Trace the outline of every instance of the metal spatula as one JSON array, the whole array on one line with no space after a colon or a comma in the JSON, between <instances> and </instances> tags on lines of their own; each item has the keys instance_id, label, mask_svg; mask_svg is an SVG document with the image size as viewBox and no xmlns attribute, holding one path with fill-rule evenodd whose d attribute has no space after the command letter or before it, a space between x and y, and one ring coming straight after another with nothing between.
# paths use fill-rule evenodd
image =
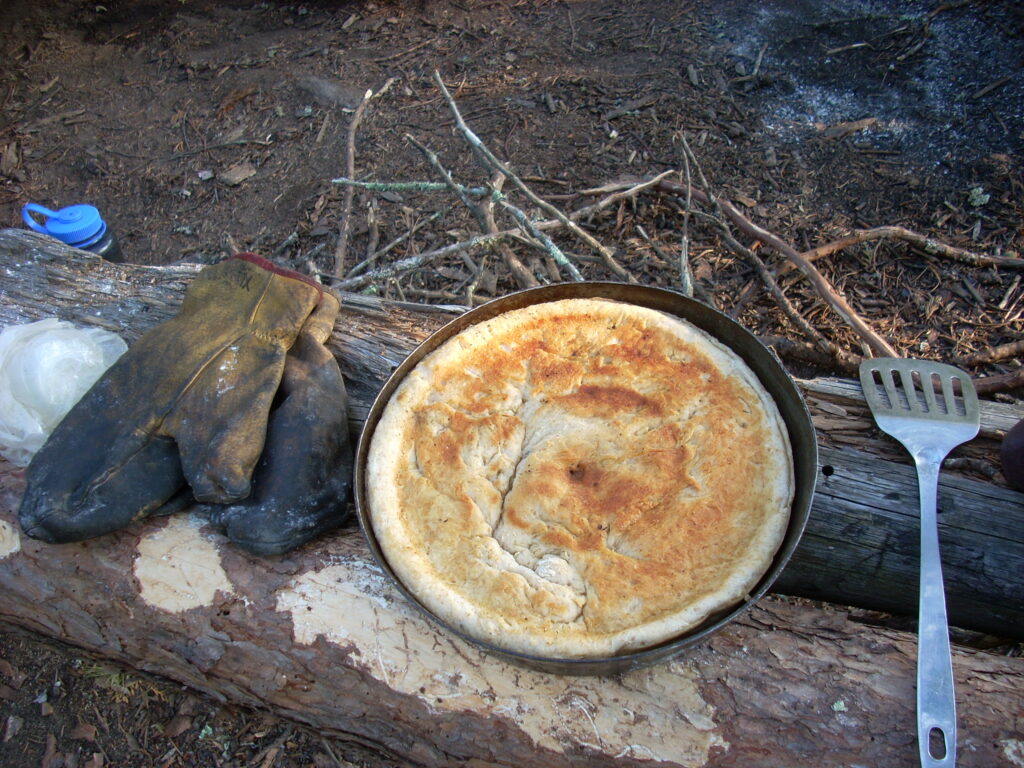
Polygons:
<instances>
[{"instance_id":1,"label":"metal spatula","mask_svg":"<svg viewBox=\"0 0 1024 768\"><path fill-rule=\"evenodd\" d=\"M955 765L956 749L955 700L937 527L937 484L941 462L954 447L973 438L979 430L979 408L975 390L968 375L953 366L923 360L880 358L865 360L860 367L860 378L866 399L879 427L904 445L915 461L918 476L921 516L921 533L917 687L917 709L919 752L922 766L929 768L947 768Z\"/></svg>"}]
</instances>

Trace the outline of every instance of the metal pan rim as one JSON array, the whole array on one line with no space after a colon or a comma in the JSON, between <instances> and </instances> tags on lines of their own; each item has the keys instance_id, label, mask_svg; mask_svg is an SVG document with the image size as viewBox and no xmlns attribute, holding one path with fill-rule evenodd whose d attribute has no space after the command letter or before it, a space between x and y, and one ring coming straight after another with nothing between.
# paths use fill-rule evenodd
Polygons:
<instances>
[{"instance_id":1,"label":"metal pan rim","mask_svg":"<svg viewBox=\"0 0 1024 768\"><path fill-rule=\"evenodd\" d=\"M568 675L601 675L616 674L670 659L730 623L757 602L769 590L796 549L809 516L815 486L818 460L814 427L800 391L773 353L739 323L705 304L668 289L611 282L578 282L543 286L505 295L460 315L430 335L393 371L371 405L357 444L355 474L355 501L360 527L378 565L407 600L424 613L431 622L480 649L512 663L545 672ZM468 327L510 310L567 298L599 298L615 300L664 311L695 324L741 356L775 400L786 423L793 452L796 487L787 532L769 568L744 601L706 618L700 625L656 646L599 658L553 658L515 652L472 637L436 615L420 602L393 572L373 532L366 494L366 463L370 442L383 410L397 386L417 363L454 335Z\"/></svg>"}]
</instances>

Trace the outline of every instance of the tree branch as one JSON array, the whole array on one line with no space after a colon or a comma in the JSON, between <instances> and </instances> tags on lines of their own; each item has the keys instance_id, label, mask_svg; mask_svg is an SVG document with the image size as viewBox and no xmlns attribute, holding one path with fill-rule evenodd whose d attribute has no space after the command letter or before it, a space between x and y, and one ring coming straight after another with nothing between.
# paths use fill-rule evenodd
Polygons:
<instances>
[{"instance_id":1,"label":"tree branch","mask_svg":"<svg viewBox=\"0 0 1024 768\"><path fill-rule=\"evenodd\" d=\"M965 366L973 366L989 364L1010 358L1024 356L1024 340L1019 340L987 349L980 350L977 352L957 357L957 364Z\"/></svg>"},{"instance_id":2,"label":"tree branch","mask_svg":"<svg viewBox=\"0 0 1024 768\"><path fill-rule=\"evenodd\" d=\"M1024 259L974 253L933 239L898 226L883 226L860 231L804 252L803 257L809 262L833 254L858 244L883 239L893 239L906 242L922 250L927 254L947 258L978 267L999 267L1024 271ZM794 268L788 265L780 271L780 275Z\"/></svg>"},{"instance_id":3,"label":"tree branch","mask_svg":"<svg viewBox=\"0 0 1024 768\"><path fill-rule=\"evenodd\" d=\"M345 188L339 227L339 236L334 255L334 277L340 277L344 274L348 243L354 191L352 185ZM348 128L345 161L345 171L348 178L355 177L355 137L365 109L373 95L372 89L368 89L354 112Z\"/></svg>"},{"instance_id":4,"label":"tree branch","mask_svg":"<svg viewBox=\"0 0 1024 768\"><path fill-rule=\"evenodd\" d=\"M782 239L750 221L728 201L706 193L702 190L663 179L657 186L661 189L677 195L691 194L699 202L713 205L717 202L724 215L744 233L759 240L795 264L810 282L818 294L865 342L875 355L887 357L901 357L889 342L874 331L836 290L826 278L800 253Z\"/></svg>"},{"instance_id":5,"label":"tree branch","mask_svg":"<svg viewBox=\"0 0 1024 768\"><path fill-rule=\"evenodd\" d=\"M615 260L611 251L590 234L586 232L560 210L535 194L516 174L494 155L465 122L453 98L444 83L438 71L434 71L434 79L442 93L454 117L457 127L470 145L481 164L490 172L498 171L511 181L531 202L549 215L553 216L564 226L601 256L603 263L615 274L622 279L635 282L634 278Z\"/></svg>"}]
</instances>

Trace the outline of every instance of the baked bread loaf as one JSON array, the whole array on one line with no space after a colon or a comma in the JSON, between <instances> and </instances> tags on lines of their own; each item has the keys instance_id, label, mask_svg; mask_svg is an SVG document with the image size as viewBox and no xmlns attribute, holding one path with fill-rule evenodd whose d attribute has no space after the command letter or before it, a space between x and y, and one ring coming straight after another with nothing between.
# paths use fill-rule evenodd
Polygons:
<instances>
[{"instance_id":1,"label":"baked bread loaf","mask_svg":"<svg viewBox=\"0 0 1024 768\"><path fill-rule=\"evenodd\" d=\"M786 427L773 401L747 365L731 350L686 321L648 308L600 299L567 299L511 311L465 329L422 360L396 388L372 435L366 477L370 521L388 564L403 583L433 614L474 638L513 652L550 658L602 658L655 645L682 634L716 612L740 602L768 568L786 530L794 488L792 457Z\"/></svg>"}]
</instances>

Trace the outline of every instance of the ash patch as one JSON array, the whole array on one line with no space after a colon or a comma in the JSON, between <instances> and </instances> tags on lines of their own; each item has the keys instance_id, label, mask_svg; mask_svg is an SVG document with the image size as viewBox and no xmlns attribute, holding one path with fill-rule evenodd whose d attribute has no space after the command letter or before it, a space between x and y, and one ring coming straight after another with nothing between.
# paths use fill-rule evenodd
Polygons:
<instances>
[{"instance_id":1,"label":"ash patch","mask_svg":"<svg viewBox=\"0 0 1024 768\"><path fill-rule=\"evenodd\" d=\"M831 125L874 118L874 124L856 134L855 141L867 148L900 154L907 160L959 177L969 176L972 164L991 154L1019 155L1024 147L1024 8L1012 2L973 3L951 8L934 3L849 0L828 2L771 0L760 4L728 4L719 8L714 28L736 64L734 84L749 94L749 103L759 109L765 131L785 142L797 142Z\"/></svg>"}]
</instances>

